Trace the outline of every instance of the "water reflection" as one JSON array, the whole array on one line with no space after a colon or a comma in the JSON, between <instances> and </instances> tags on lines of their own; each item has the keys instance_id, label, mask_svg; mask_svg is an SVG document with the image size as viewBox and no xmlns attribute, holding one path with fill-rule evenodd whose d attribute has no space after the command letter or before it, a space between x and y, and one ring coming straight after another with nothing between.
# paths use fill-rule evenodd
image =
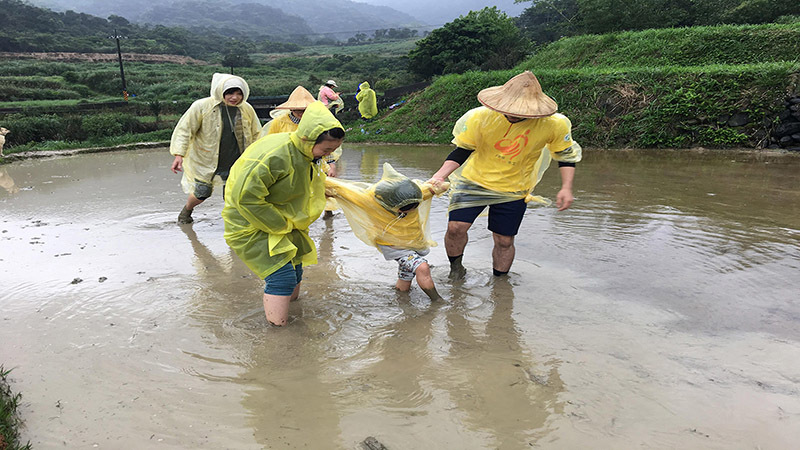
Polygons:
<instances>
[{"instance_id":1,"label":"water reflection","mask_svg":"<svg viewBox=\"0 0 800 450\"><path fill-rule=\"evenodd\" d=\"M15 184L14 180L8 173L5 167L0 167L0 187L6 190L9 194L13 195L19 192L19 187Z\"/></svg>"},{"instance_id":2,"label":"water reflection","mask_svg":"<svg viewBox=\"0 0 800 450\"><path fill-rule=\"evenodd\" d=\"M556 360L539 360L531 354L513 317L514 287L507 278L499 278L478 286L454 289L452 302L435 302L423 310L407 303L397 321L375 329L370 343L357 358L361 363L375 361L361 369L355 376L368 378L370 389L362 395L371 398L383 416L378 428L388 441L384 443L391 448L395 444L402 448L426 448L438 443L446 448L490 448L507 449L526 448L548 433L548 417L563 410L557 395L564 389ZM404 429L413 430L414 438L404 435ZM396 430L386 424L395 424Z\"/></svg>"},{"instance_id":3,"label":"water reflection","mask_svg":"<svg viewBox=\"0 0 800 450\"><path fill-rule=\"evenodd\" d=\"M519 327L512 315L515 298L514 287L507 276L489 280L489 294L486 304L470 312L458 307L449 311L444 322L451 345L448 353L444 358L446 369L440 372L439 383L451 392L451 397L460 410L467 413L467 421L475 429L488 431L493 438L485 448L511 449L531 446L547 433L546 424L550 414L560 414L563 407L558 399L558 394L565 389L558 370L558 360L537 361L526 346ZM475 290L455 289L454 303L463 305L467 297L476 295ZM484 306L491 311L484 311Z\"/></svg>"},{"instance_id":4,"label":"water reflection","mask_svg":"<svg viewBox=\"0 0 800 450\"><path fill-rule=\"evenodd\" d=\"M338 432L339 415L330 394L336 387L323 380L324 346L320 344L320 336L302 318L300 301L293 303L291 315L295 318L290 327L282 329L268 325L264 319L258 288L262 282L248 275L249 271L229 249L225 257L217 256L199 240L193 226L185 225L180 227L190 240L194 253L199 288L194 295L196 307L193 317L215 334L217 340L236 354L231 362L207 355L194 355L200 358L213 359L225 366L238 366L237 376L223 376L201 373L195 374L211 381L240 383L245 387L242 404L250 412L248 421L253 426L255 439L266 448L286 447L291 448L318 448L323 443L331 448L342 447L334 442Z\"/></svg>"}]
</instances>

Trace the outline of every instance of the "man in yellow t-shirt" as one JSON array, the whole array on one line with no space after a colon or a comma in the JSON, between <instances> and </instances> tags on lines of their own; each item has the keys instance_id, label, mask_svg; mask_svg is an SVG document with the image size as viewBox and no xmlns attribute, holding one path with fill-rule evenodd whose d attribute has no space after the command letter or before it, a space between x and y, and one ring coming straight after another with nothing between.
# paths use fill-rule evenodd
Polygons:
<instances>
[{"instance_id":1,"label":"man in yellow t-shirt","mask_svg":"<svg viewBox=\"0 0 800 450\"><path fill-rule=\"evenodd\" d=\"M462 258L468 239L468 230L481 212L489 205L489 230L493 232L494 247L492 254L494 275L500 276L508 273L515 257L514 241L526 209L526 202L532 200L531 192L548 166L551 158L558 161L562 185L555 202L560 212L570 207L573 201L572 186L576 163L581 160L581 148L571 137L571 124L568 118L558 113L556 101L544 94L536 76L527 71L512 78L503 85L484 89L476 96L483 106L470 111L458 120L453 130L455 149L429 181L435 184L451 178L451 198L448 227L445 237L445 246L451 265L450 278L462 278L465 273ZM454 172L461 167L460 174Z\"/></svg>"}]
</instances>

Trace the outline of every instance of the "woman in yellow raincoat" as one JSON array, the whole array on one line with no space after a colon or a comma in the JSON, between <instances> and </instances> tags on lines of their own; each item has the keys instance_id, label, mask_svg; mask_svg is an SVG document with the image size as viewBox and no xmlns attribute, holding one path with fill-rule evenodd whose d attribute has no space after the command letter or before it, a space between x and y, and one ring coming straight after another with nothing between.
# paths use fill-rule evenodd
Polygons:
<instances>
[{"instance_id":1,"label":"woman in yellow raincoat","mask_svg":"<svg viewBox=\"0 0 800 450\"><path fill-rule=\"evenodd\" d=\"M365 81L359 85L359 91L356 96L356 99L359 103L358 109L363 119L371 119L376 116L378 112L375 91L371 89L369 83Z\"/></svg>"},{"instance_id":2,"label":"woman in yellow raincoat","mask_svg":"<svg viewBox=\"0 0 800 450\"><path fill-rule=\"evenodd\" d=\"M225 223L225 241L254 273L266 281L263 299L266 318L270 323L281 326L287 324L289 302L298 296L303 266L317 263L315 244L308 235L309 225L320 216L325 205L323 159L342 144L345 133L340 123L321 102L315 102L306 109L296 131L265 136L250 146L232 167L225 194L225 206L222 213Z\"/></svg>"},{"instance_id":3,"label":"woman in yellow raincoat","mask_svg":"<svg viewBox=\"0 0 800 450\"><path fill-rule=\"evenodd\" d=\"M291 132L296 131L307 106L315 101L312 95L302 86L297 86L290 95L287 101L275 107L270 113L272 120L265 124L261 132L261 137L271 134L286 132ZM340 147L324 159L326 164L324 169L327 175L331 177L337 177L337 162L343 153ZM326 203L325 210L325 218L329 218L333 216L333 211L339 208L335 199L329 198Z\"/></svg>"},{"instance_id":4,"label":"woman in yellow raincoat","mask_svg":"<svg viewBox=\"0 0 800 450\"><path fill-rule=\"evenodd\" d=\"M210 96L194 102L181 118L173 131L170 147L170 153L175 156L170 169L175 173L183 171L181 183L184 192L189 195L186 203L178 217L178 223L191 223L193 209L211 196L215 177L219 176L224 183L233 164L246 147L258 139L261 126L254 109L247 101L249 94L249 87L243 78L229 74L215 73L212 78Z\"/></svg>"}]
</instances>

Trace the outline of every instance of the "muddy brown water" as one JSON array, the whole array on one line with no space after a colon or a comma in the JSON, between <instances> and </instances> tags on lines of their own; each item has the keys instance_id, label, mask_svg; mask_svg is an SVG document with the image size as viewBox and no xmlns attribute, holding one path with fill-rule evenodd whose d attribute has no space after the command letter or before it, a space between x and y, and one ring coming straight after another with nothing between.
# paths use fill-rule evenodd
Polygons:
<instances>
[{"instance_id":1,"label":"muddy brown water","mask_svg":"<svg viewBox=\"0 0 800 450\"><path fill-rule=\"evenodd\" d=\"M38 448L355 448L370 435L391 449L654 448L796 448L800 429L800 158L726 153L589 151L576 176L576 204L564 213L551 207L528 210L517 243L517 258L508 279L493 279L490 263L491 237L481 217L472 231L464 262L469 271L464 282L449 283L442 241L446 224L446 198L435 199L431 223L434 238L441 244L429 255L437 287L446 299L432 305L418 288L405 295L392 290L397 267L353 237L342 214L314 223L310 232L319 246L320 264L306 268L300 301L291 304L291 325L283 329L266 326L260 298L262 285L225 246L218 193L197 210L193 227L174 223L185 197L168 167L172 157L164 149L86 155L19 162L0 168L0 363L12 369L13 388L22 394L23 438ZM436 170L449 149L441 147L367 146L346 144L341 169L345 178L375 181L385 160L407 175L424 179ZM538 192L553 199L558 188L558 170L551 167Z\"/></svg>"}]
</instances>

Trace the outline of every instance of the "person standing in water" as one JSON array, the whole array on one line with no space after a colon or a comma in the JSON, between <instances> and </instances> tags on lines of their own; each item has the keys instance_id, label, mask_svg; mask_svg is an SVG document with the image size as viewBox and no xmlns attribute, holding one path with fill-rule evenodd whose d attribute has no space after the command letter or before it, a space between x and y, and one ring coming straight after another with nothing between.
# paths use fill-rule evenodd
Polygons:
<instances>
[{"instance_id":1,"label":"person standing in water","mask_svg":"<svg viewBox=\"0 0 800 450\"><path fill-rule=\"evenodd\" d=\"M265 136L250 146L232 167L225 194L225 206L222 213L225 224L224 238L230 247L257 276L265 280L263 303L267 322L282 327L288 323L289 302L298 298L304 266L317 263L316 246L309 236L309 227L321 214L325 205L323 159L342 144L345 133L340 123L321 102L313 102L305 111L296 131Z\"/></svg>"},{"instance_id":2,"label":"person standing in water","mask_svg":"<svg viewBox=\"0 0 800 450\"><path fill-rule=\"evenodd\" d=\"M555 199L559 211L567 210L573 202L572 186L576 163L582 159L581 147L572 139L571 124L567 117L557 113L557 104L553 99L544 94L537 78L527 70L501 85L481 90L476 97L483 106L469 111L457 121L453 131L453 143L457 146L429 181L434 184L444 182L449 176L451 184L448 227L445 236L445 249L451 264L450 278L462 278L466 270L461 262L468 239L468 231L480 213L489 205L488 229L492 231L494 244L492 255L493 273L497 277L508 273L515 257L514 241L529 202L544 200L531 194L552 159L558 160L562 186Z\"/></svg>"},{"instance_id":3,"label":"person standing in water","mask_svg":"<svg viewBox=\"0 0 800 450\"><path fill-rule=\"evenodd\" d=\"M275 107L269 115L274 119L264 125L261 132L261 136L283 132L291 132L296 131L306 108L315 101L312 95L303 86L297 86L290 95L287 101ZM337 163L342 154L342 148L340 147L324 158L326 165L324 169L327 176L334 177L338 176ZM334 199L327 199L324 215L325 219L333 217L333 211L338 208Z\"/></svg>"},{"instance_id":4,"label":"person standing in water","mask_svg":"<svg viewBox=\"0 0 800 450\"><path fill-rule=\"evenodd\" d=\"M211 196L215 177L219 177L224 185L231 167L245 148L258 139L261 126L254 109L247 101L249 94L249 85L240 77L231 74L215 73L212 78L210 96L194 102L179 120L173 132L170 145L170 153L175 156L171 166L172 173L183 172L181 185L188 198L178 217L178 223L184 224L193 223L192 215L194 208Z\"/></svg>"}]
</instances>

